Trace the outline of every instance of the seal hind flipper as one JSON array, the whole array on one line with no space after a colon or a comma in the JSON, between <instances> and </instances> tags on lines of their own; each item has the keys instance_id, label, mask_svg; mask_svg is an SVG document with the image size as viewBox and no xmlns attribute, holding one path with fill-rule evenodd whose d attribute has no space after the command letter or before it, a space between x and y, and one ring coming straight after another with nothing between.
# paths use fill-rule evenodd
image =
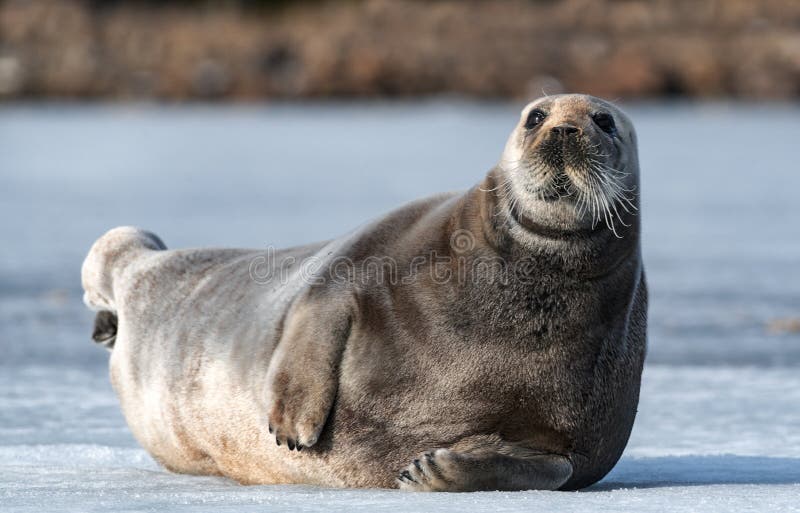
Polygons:
<instances>
[{"instance_id":1,"label":"seal hind flipper","mask_svg":"<svg viewBox=\"0 0 800 513\"><path fill-rule=\"evenodd\" d=\"M118 319L116 314L110 311L105 310L97 313L95 317L92 339L97 343L109 349L113 349L117 333Z\"/></svg>"},{"instance_id":2,"label":"seal hind flipper","mask_svg":"<svg viewBox=\"0 0 800 513\"><path fill-rule=\"evenodd\" d=\"M159 237L149 232L133 227L119 227L108 231L93 244L82 266L81 277L84 293L84 303L91 309L98 312L95 318L92 339L97 343L109 349L113 348L115 343L118 323L114 276L118 276L117 270L123 268L142 256L151 252L167 249Z\"/></svg>"},{"instance_id":3,"label":"seal hind flipper","mask_svg":"<svg viewBox=\"0 0 800 513\"><path fill-rule=\"evenodd\" d=\"M125 227L115 228L107 232L94 243L83 263L81 271L81 278L84 291L84 303L93 311L117 310L114 288L114 281L115 271L123 268L146 253L167 249L159 237L152 233L133 227Z\"/></svg>"}]
</instances>

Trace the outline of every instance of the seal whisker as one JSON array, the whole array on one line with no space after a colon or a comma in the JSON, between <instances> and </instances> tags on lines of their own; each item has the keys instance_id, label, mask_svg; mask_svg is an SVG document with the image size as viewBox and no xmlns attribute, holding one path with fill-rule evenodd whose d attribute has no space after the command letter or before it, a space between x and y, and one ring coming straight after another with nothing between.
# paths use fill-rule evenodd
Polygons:
<instances>
[{"instance_id":1,"label":"seal whisker","mask_svg":"<svg viewBox=\"0 0 800 513\"><path fill-rule=\"evenodd\" d=\"M485 189L479 186L478 185L478 189L482 192L493 192L498 190L505 186L506 184L510 184L511 180L511 176L507 176L505 179L496 186L490 189Z\"/></svg>"},{"instance_id":2,"label":"seal whisker","mask_svg":"<svg viewBox=\"0 0 800 513\"><path fill-rule=\"evenodd\" d=\"M592 176L596 178L603 193L598 195L601 200L603 208L603 214L604 220L607 226L616 237L620 237L614 225L614 213L616 213L618 220L622 222L621 217L614 206L614 197L617 194L613 188L602 173L596 173Z\"/></svg>"},{"instance_id":3,"label":"seal whisker","mask_svg":"<svg viewBox=\"0 0 800 513\"><path fill-rule=\"evenodd\" d=\"M603 218L604 210L604 206L603 202L604 196L601 192L601 188L596 176L589 174L590 189L592 194L593 210L593 228L596 227Z\"/></svg>"},{"instance_id":4,"label":"seal whisker","mask_svg":"<svg viewBox=\"0 0 800 513\"><path fill-rule=\"evenodd\" d=\"M631 225L624 221L618 207L622 208L626 213L631 214L635 207L631 200L626 193L634 192L632 188L627 188L620 183L620 176L624 174L599 162L594 161L592 168L592 175L602 192L603 200L603 207L606 212L604 216L606 223L615 235L619 236L614 225L614 216L621 225L627 227Z\"/></svg>"},{"instance_id":5,"label":"seal whisker","mask_svg":"<svg viewBox=\"0 0 800 513\"><path fill-rule=\"evenodd\" d=\"M512 187L513 185L510 179L506 179L503 183L503 187L501 191L503 194L503 198L507 201L509 210L513 211L515 207L516 201L515 195L513 194ZM504 213L502 209L500 209L492 215L495 217Z\"/></svg>"}]
</instances>

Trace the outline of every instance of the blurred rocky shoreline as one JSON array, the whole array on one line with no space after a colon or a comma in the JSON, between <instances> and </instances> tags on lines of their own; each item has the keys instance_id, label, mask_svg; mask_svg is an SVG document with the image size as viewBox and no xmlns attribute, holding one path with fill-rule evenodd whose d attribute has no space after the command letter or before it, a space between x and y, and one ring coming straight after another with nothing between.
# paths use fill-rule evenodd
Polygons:
<instances>
[{"instance_id":1,"label":"blurred rocky shoreline","mask_svg":"<svg viewBox=\"0 0 800 513\"><path fill-rule=\"evenodd\" d=\"M213 1L154 2L43 0L1 0L0 5L0 99L40 98L205 100L212 99L250 100L268 98L385 97L451 94L482 98L526 97L568 91L587 92L614 99L677 96L716 98L789 99L800 95L800 3L796 0L603 0L411 1L399 0L279 2Z\"/></svg>"}]
</instances>

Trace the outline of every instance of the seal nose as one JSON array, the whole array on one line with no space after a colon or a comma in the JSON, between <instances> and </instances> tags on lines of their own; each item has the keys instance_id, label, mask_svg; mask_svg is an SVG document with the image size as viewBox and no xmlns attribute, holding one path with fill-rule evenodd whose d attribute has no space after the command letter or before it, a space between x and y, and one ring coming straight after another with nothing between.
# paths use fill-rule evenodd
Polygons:
<instances>
[{"instance_id":1,"label":"seal nose","mask_svg":"<svg viewBox=\"0 0 800 513\"><path fill-rule=\"evenodd\" d=\"M561 124L551 128L551 131L555 134L561 136L571 135L575 134L579 132L579 128L573 125L569 124Z\"/></svg>"}]
</instances>

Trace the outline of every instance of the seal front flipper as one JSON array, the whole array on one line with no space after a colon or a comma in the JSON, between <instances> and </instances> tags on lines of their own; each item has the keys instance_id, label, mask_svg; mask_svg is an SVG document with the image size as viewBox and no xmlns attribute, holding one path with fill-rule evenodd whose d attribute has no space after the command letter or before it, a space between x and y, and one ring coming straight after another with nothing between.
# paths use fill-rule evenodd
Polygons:
<instances>
[{"instance_id":1,"label":"seal front flipper","mask_svg":"<svg viewBox=\"0 0 800 513\"><path fill-rule=\"evenodd\" d=\"M292 305L284 323L283 331L268 368L266 392L266 411L269 432L275 435L277 445L284 444L291 450L312 446L317 442L332 406L337 392L339 363L352 325L353 311L350 294L345 290L327 289L323 286L311 288Z\"/></svg>"},{"instance_id":2,"label":"seal front flipper","mask_svg":"<svg viewBox=\"0 0 800 513\"><path fill-rule=\"evenodd\" d=\"M562 486L571 477L573 470L570 460L566 456L555 454L513 454L513 450L500 452L492 451L464 452L441 448L424 453L415 459L397 478L398 487L402 490L411 491L436 491L459 492L480 491L555 490Z\"/></svg>"}]
</instances>

